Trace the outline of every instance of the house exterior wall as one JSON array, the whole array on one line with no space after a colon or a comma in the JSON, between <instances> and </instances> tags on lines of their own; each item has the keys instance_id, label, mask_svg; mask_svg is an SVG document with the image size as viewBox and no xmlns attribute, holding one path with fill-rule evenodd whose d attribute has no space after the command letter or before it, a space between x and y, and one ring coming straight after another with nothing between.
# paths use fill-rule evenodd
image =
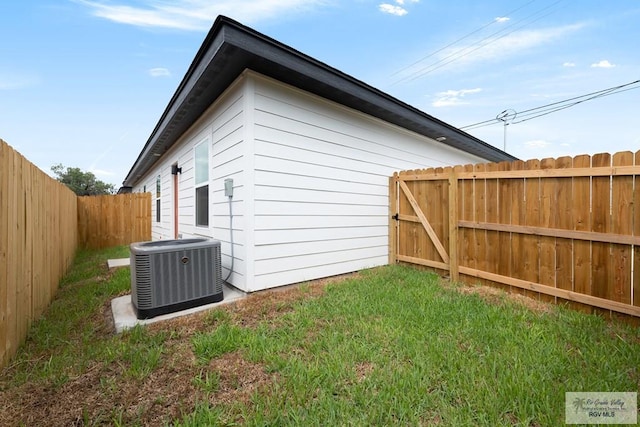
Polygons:
<instances>
[{"instance_id":1,"label":"house exterior wall","mask_svg":"<svg viewBox=\"0 0 640 427\"><path fill-rule=\"evenodd\" d=\"M424 137L257 74L251 73L249 78L255 81L253 120L255 190L253 215L255 263L251 291L333 275L386 264L388 260L388 181L393 171L479 162L484 160Z\"/></svg>"},{"instance_id":2,"label":"house exterior wall","mask_svg":"<svg viewBox=\"0 0 640 427\"><path fill-rule=\"evenodd\" d=\"M234 181L233 216L234 265L229 282L240 289L250 292L386 264L388 259L388 178L394 171L484 161L479 158L250 71L245 71L139 182L132 191L152 191L152 236L154 240L174 238L172 165L177 162L182 171L179 175L178 211L179 215L178 234L184 237L205 236L222 241L223 278L227 276L231 261L229 222L229 202L224 193L224 180L231 177ZM209 227L195 227L195 147L202 142L209 144ZM161 176L161 222L155 222L156 178Z\"/></svg>"},{"instance_id":3,"label":"house exterior wall","mask_svg":"<svg viewBox=\"0 0 640 427\"><path fill-rule=\"evenodd\" d=\"M178 176L178 235L183 238L194 237L203 237L214 238L221 241L223 277L227 277L231 263L229 223L229 200L224 194L224 180L230 178L234 180L234 194L232 198L234 254L233 273L228 281L240 288L244 288L246 280L244 272L244 173L244 135L245 129L243 88L238 84L234 84L225 92L158 162L133 188L134 192L148 191L152 193L152 240L174 239L174 204L173 175L171 175L171 166L176 163L183 169ZM195 207L195 147L203 143L209 146L209 227L196 226ZM161 176L161 213L160 222L156 222L156 176Z\"/></svg>"}]
</instances>

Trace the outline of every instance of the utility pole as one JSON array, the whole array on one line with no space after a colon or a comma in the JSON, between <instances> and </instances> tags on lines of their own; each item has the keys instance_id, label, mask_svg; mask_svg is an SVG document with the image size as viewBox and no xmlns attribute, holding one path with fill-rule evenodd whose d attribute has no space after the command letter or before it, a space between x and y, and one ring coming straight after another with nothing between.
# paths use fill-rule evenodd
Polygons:
<instances>
[{"instance_id":1,"label":"utility pole","mask_svg":"<svg viewBox=\"0 0 640 427\"><path fill-rule=\"evenodd\" d=\"M507 126L516 118L517 112L512 109L508 109L503 111L496 116L496 119L503 122L503 127L504 131L503 136L503 151L507 152L506 151L507 143Z\"/></svg>"}]
</instances>

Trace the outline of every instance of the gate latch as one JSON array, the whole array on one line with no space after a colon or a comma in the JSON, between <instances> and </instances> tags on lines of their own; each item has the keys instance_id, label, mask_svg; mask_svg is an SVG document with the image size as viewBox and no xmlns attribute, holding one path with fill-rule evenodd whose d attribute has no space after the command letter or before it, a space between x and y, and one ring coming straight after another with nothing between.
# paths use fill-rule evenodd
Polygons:
<instances>
[{"instance_id":1,"label":"gate latch","mask_svg":"<svg viewBox=\"0 0 640 427\"><path fill-rule=\"evenodd\" d=\"M397 221L399 220L399 215L397 212L396 214L392 216L393 219Z\"/></svg>"}]
</instances>

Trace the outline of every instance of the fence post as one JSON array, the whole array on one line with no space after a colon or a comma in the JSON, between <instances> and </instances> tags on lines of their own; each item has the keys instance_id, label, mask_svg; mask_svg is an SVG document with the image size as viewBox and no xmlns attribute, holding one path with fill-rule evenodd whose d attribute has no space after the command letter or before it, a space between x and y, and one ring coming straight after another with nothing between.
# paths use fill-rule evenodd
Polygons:
<instances>
[{"instance_id":1,"label":"fence post","mask_svg":"<svg viewBox=\"0 0 640 427\"><path fill-rule=\"evenodd\" d=\"M397 210L397 182L398 174L394 173L389 179L389 239L388 250L389 264L397 264L397 250L398 222L395 218L398 213Z\"/></svg>"},{"instance_id":2,"label":"fence post","mask_svg":"<svg viewBox=\"0 0 640 427\"><path fill-rule=\"evenodd\" d=\"M457 175L454 169L451 169L449 175L449 190L448 195L449 201L449 213L448 217L449 231L449 262L450 280L455 282L459 280L458 249L458 180Z\"/></svg>"}]
</instances>

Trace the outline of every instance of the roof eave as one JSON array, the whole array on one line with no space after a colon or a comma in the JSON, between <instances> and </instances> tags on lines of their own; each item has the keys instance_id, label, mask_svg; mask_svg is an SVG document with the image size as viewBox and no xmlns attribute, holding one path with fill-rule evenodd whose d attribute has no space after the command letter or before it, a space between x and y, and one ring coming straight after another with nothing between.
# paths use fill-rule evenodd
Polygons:
<instances>
[{"instance_id":1,"label":"roof eave","mask_svg":"<svg viewBox=\"0 0 640 427\"><path fill-rule=\"evenodd\" d=\"M124 181L123 186L133 186L158 160L244 70L248 68L291 85L400 126L433 139L445 137L442 143L490 161L517 160L516 158L371 86L239 23L219 15L141 152Z\"/></svg>"}]
</instances>

